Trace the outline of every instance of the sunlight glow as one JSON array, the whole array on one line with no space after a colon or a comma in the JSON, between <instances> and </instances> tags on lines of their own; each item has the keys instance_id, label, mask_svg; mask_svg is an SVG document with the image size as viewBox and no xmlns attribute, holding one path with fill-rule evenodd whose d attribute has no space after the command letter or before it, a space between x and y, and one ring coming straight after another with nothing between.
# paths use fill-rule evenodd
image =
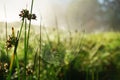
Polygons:
<instances>
[{"instance_id":1,"label":"sunlight glow","mask_svg":"<svg viewBox=\"0 0 120 80\"><path fill-rule=\"evenodd\" d=\"M31 0L0 0L0 11L1 9L0 16L0 21L4 21L11 22L19 21L21 20L19 16L19 14L21 10L26 8L29 9L30 9ZM62 5L62 7L66 7L64 6L66 2L67 3L71 0L64 0L66 1L62 0L61 1L57 0L50 0L52 1L46 0L34 0L33 13L35 13L37 16L37 20L32 22L34 23L32 24L39 24L40 20L40 14L43 18L43 22L45 23L49 23L51 21L51 17L55 16L54 15L54 7L57 9L55 6L59 6ZM5 15L5 11L4 7L6 7L6 18Z\"/></svg>"}]
</instances>

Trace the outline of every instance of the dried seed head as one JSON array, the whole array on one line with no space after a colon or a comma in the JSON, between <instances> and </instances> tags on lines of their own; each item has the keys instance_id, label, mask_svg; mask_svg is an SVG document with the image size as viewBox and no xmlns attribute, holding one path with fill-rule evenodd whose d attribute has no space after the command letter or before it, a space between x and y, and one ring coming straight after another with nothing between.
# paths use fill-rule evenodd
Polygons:
<instances>
[{"instance_id":1,"label":"dried seed head","mask_svg":"<svg viewBox=\"0 0 120 80\"><path fill-rule=\"evenodd\" d=\"M8 63L4 63L4 69L8 69Z\"/></svg>"},{"instance_id":2,"label":"dried seed head","mask_svg":"<svg viewBox=\"0 0 120 80\"><path fill-rule=\"evenodd\" d=\"M4 74L8 72L8 65L9 64L0 62L0 73L3 73Z\"/></svg>"},{"instance_id":3,"label":"dried seed head","mask_svg":"<svg viewBox=\"0 0 120 80\"><path fill-rule=\"evenodd\" d=\"M29 14L27 18L29 19L27 20L31 20L32 14Z\"/></svg>"},{"instance_id":4,"label":"dried seed head","mask_svg":"<svg viewBox=\"0 0 120 80\"><path fill-rule=\"evenodd\" d=\"M19 16L23 18L27 18L29 14L29 11L27 9L23 9L20 13Z\"/></svg>"},{"instance_id":5,"label":"dried seed head","mask_svg":"<svg viewBox=\"0 0 120 80\"><path fill-rule=\"evenodd\" d=\"M31 18L33 19L36 19L36 15L34 14L33 13Z\"/></svg>"},{"instance_id":6,"label":"dried seed head","mask_svg":"<svg viewBox=\"0 0 120 80\"><path fill-rule=\"evenodd\" d=\"M33 70L31 69L27 69L26 74L27 75L32 75L33 74Z\"/></svg>"},{"instance_id":7,"label":"dried seed head","mask_svg":"<svg viewBox=\"0 0 120 80\"><path fill-rule=\"evenodd\" d=\"M36 15L34 14L29 14L27 18L29 19L27 20L36 19Z\"/></svg>"},{"instance_id":8,"label":"dried seed head","mask_svg":"<svg viewBox=\"0 0 120 80\"><path fill-rule=\"evenodd\" d=\"M26 67L26 75L32 75L34 71L33 72L32 66L33 65L29 63Z\"/></svg>"},{"instance_id":9,"label":"dried seed head","mask_svg":"<svg viewBox=\"0 0 120 80\"><path fill-rule=\"evenodd\" d=\"M29 11L30 10L24 9L20 12L19 16L23 19L22 20L25 18L29 19L27 20L36 19L36 15L34 14L30 14Z\"/></svg>"},{"instance_id":10,"label":"dried seed head","mask_svg":"<svg viewBox=\"0 0 120 80\"><path fill-rule=\"evenodd\" d=\"M9 37L6 42L6 47L7 49L11 49L13 45L14 47L17 41L17 38L15 37L14 28L12 26L12 33L13 34L9 35Z\"/></svg>"}]
</instances>

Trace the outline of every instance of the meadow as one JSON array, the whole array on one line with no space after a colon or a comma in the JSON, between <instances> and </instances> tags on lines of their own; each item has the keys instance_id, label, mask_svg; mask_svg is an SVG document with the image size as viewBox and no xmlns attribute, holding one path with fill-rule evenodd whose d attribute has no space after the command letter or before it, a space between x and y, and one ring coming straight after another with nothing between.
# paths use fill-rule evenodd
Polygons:
<instances>
[{"instance_id":1,"label":"meadow","mask_svg":"<svg viewBox=\"0 0 120 80\"><path fill-rule=\"evenodd\" d=\"M33 0L32 1L31 7L30 11L26 9L24 9L20 12L19 16L21 17L21 21L19 22L13 23L1 22L0 25L0 80L119 80L120 76L120 50L120 33L111 31L111 32L92 33L88 33L87 34L85 30L82 31L65 29L65 30L58 29L58 25L57 25L53 27L47 27L41 24L41 22L39 26L32 25L32 20L36 19L36 15L32 13L33 5Z\"/></svg>"},{"instance_id":2,"label":"meadow","mask_svg":"<svg viewBox=\"0 0 120 80\"><path fill-rule=\"evenodd\" d=\"M41 31L41 39L39 33L35 33L35 29L31 30L30 37L30 41L28 49L27 59L26 66L26 72L24 72L25 63L24 42L24 33L22 34L18 47L17 53L18 59L18 63L15 57L13 65L12 67L13 69L10 76L11 80L15 80L19 78L20 80L24 78L21 76L26 76L27 80L31 79L32 80L38 80L38 78L42 80L45 80L49 78L49 80L74 80L72 79L80 80L78 79L87 80L106 80L110 79L112 80L116 80L118 79L120 74L119 72L120 68L119 57L120 53L119 52L120 46L119 48L120 42L120 33L118 32L108 32L93 34L95 33L88 34L84 32L75 31L69 32L67 30L65 31L57 30L56 28L48 29L45 28L47 27L42 27ZM5 34L3 34L4 38L1 38L0 47L0 54L1 52L0 59L0 72L1 78L2 80L6 78L9 74L9 70L14 48L12 48L6 52L6 41ZM33 25L31 28L34 27ZM10 31L12 32L11 28ZM19 65L19 67L16 66ZM59 35L58 32L58 31L59 31Z\"/></svg>"}]
</instances>

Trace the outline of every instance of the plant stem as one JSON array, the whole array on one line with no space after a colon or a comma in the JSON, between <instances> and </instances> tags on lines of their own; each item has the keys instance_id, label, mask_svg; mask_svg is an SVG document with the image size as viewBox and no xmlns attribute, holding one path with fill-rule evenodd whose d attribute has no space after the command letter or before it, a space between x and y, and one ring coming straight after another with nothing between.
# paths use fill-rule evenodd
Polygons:
<instances>
[{"instance_id":1,"label":"plant stem","mask_svg":"<svg viewBox=\"0 0 120 80\"><path fill-rule=\"evenodd\" d=\"M5 18L5 24L6 36L6 41L7 39L7 22L6 17L7 19L6 10L6 6L4 4L4 8Z\"/></svg>"},{"instance_id":2,"label":"plant stem","mask_svg":"<svg viewBox=\"0 0 120 80\"><path fill-rule=\"evenodd\" d=\"M26 43L26 31L27 23L25 18L25 28L24 32L25 30L24 35L24 59L25 63L23 64L25 64L24 69L24 74L25 78L24 79L26 80L26 71L27 59L26 46L27 46Z\"/></svg>"},{"instance_id":3,"label":"plant stem","mask_svg":"<svg viewBox=\"0 0 120 80\"><path fill-rule=\"evenodd\" d=\"M23 18L20 30L20 33L17 34L17 40L14 48L14 52L11 59L9 71L10 71L8 75L7 80L10 80L11 75L12 71L13 64L16 53L18 45L19 39L21 35L23 25L24 21L24 20ZM18 59L17 58L17 60L18 60ZM19 66L18 65L18 67L19 67Z\"/></svg>"},{"instance_id":4,"label":"plant stem","mask_svg":"<svg viewBox=\"0 0 120 80\"><path fill-rule=\"evenodd\" d=\"M8 36L7 31L7 20L5 20L5 26L6 38L6 42L7 40L7 34ZM5 19L7 19L6 8L5 4L4 7ZM8 49L6 49L7 56L8 58Z\"/></svg>"},{"instance_id":5,"label":"plant stem","mask_svg":"<svg viewBox=\"0 0 120 80\"><path fill-rule=\"evenodd\" d=\"M38 48L36 52L35 51L34 62L33 67L33 71L35 71L37 58Z\"/></svg>"},{"instance_id":6,"label":"plant stem","mask_svg":"<svg viewBox=\"0 0 120 80\"><path fill-rule=\"evenodd\" d=\"M40 80L40 53L42 53L42 48L41 50L42 46L41 47L42 40L41 42L42 38L41 40L41 32L42 34L41 29L42 25L41 27L41 20L40 22L40 42L39 47L40 47L39 60L39 69L38 76L38 80ZM42 21L42 18L41 19Z\"/></svg>"},{"instance_id":7,"label":"plant stem","mask_svg":"<svg viewBox=\"0 0 120 80\"><path fill-rule=\"evenodd\" d=\"M19 40L21 35L21 34L24 22L24 20L23 18L21 25L20 31L18 37Z\"/></svg>"},{"instance_id":8,"label":"plant stem","mask_svg":"<svg viewBox=\"0 0 120 80\"><path fill-rule=\"evenodd\" d=\"M49 48L53 47L51 45L50 39L47 32L46 28L44 27L45 32L47 39L49 46Z\"/></svg>"},{"instance_id":9,"label":"plant stem","mask_svg":"<svg viewBox=\"0 0 120 80\"><path fill-rule=\"evenodd\" d=\"M14 52L12 56L10 65L9 72L10 70L7 80L10 80L11 75L12 71L13 64L15 57L18 45L18 38L17 40L14 48Z\"/></svg>"},{"instance_id":10,"label":"plant stem","mask_svg":"<svg viewBox=\"0 0 120 80\"><path fill-rule=\"evenodd\" d=\"M57 16L55 16L55 22L56 26L55 24L57 31L58 41L58 45L60 42L60 35L59 31L58 26Z\"/></svg>"},{"instance_id":11,"label":"plant stem","mask_svg":"<svg viewBox=\"0 0 120 80\"><path fill-rule=\"evenodd\" d=\"M26 32L25 32L25 37L26 39L25 39L25 43L24 46L25 46L25 68L26 68L26 63L27 63L27 52L28 52L28 45L29 45L30 28L31 29L31 19L29 20L29 27L28 27L28 32L26 36ZM31 3L31 10L30 10L30 14L32 14L32 10L33 10L33 2L34 2L34 0L32 0L32 3ZM28 25L25 23L25 26ZM25 76L25 80L26 80L26 76ZM26 21L25 21L26 22Z\"/></svg>"},{"instance_id":12,"label":"plant stem","mask_svg":"<svg viewBox=\"0 0 120 80\"><path fill-rule=\"evenodd\" d=\"M14 56L14 52L11 59L10 66L9 71L10 71L6 80L10 80L11 78L12 68L14 60L15 54Z\"/></svg>"},{"instance_id":13,"label":"plant stem","mask_svg":"<svg viewBox=\"0 0 120 80\"><path fill-rule=\"evenodd\" d=\"M18 76L18 80L20 80L20 76L19 65L19 61L16 53L15 57L17 66Z\"/></svg>"},{"instance_id":14,"label":"plant stem","mask_svg":"<svg viewBox=\"0 0 120 80\"><path fill-rule=\"evenodd\" d=\"M29 39L31 26L31 18L29 21L28 33L27 36L27 42L26 45L27 43L26 50L26 54L28 51ZM34 0L32 0L31 7L30 14L32 14L33 6L33 4Z\"/></svg>"}]
</instances>

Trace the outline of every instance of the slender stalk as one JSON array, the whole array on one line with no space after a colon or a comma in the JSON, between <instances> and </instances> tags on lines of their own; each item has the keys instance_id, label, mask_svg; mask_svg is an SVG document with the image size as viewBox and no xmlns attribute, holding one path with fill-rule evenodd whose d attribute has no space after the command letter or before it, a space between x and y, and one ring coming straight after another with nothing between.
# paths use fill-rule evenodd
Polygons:
<instances>
[{"instance_id":1,"label":"slender stalk","mask_svg":"<svg viewBox=\"0 0 120 80\"><path fill-rule=\"evenodd\" d=\"M9 71L10 71L8 75L7 80L10 80L11 75L12 71L13 63L15 58L18 45L18 40L17 40L14 48L14 52L12 56L10 66Z\"/></svg>"},{"instance_id":2,"label":"slender stalk","mask_svg":"<svg viewBox=\"0 0 120 80\"><path fill-rule=\"evenodd\" d=\"M26 55L28 51L29 39L30 35L31 23L31 18L29 21L28 33L27 36L27 42L26 53ZM34 0L32 0L31 7L30 14L32 14L33 6Z\"/></svg>"},{"instance_id":3,"label":"slender stalk","mask_svg":"<svg viewBox=\"0 0 120 80\"><path fill-rule=\"evenodd\" d=\"M20 38L23 26L24 22L24 19L23 19L21 24L20 31L18 36L18 40Z\"/></svg>"},{"instance_id":4,"label":"slender stalk","mask_svg":"<svg viewBox=\"0 0 120 80\"><path fill-rule=\"evenodd\" d=\"M28 28L28 32L26 36L26 27L25 30L25 39L24 44L25 50L24 48L25 57L24 55L25 59L24 57L25 61L25 68L26 70L27 60L27 55L29 42L30 31L31 27L31 20L30 18ZM34 0L32 0L31 7L30 14L32 14L33 6L33 4ZM25 23L25 28L27 24L26 25L26 20ZM26 73L25 75L25 80L26 80Z\"/></svg>"},{"instance_id":5,"label":"slender stalk","mask_svg":"<svg viewBox=\"0 0 120 80\"><path fill-rule=\"evenodd\" d=\"M59 31L58 26L57 16L55 16L55 24L57 31L58 41L58 45L60 42L60 35Z\"/></svg>"},{"instance_id":6,"label":"slender stalk","mask_svg":"<svg viewBox=\"0 0 120 80\"><path fill-rule=\"evenodd\" d=\"M37 58L38 48L37 51L35 53L34 60L33 71L35 71L36 66L36 62Z\"/></svg>"},{"instance_id":7,"label":"slender stalk","mask_svg":"<svg viewBox=\"0 0 120 80\"><path fill-rule=\"evenodd\" d=\"M25 24L24 37L24 59L25 63L23 64L25 64L24 69L24 76L25 78L24 79L26 80L26 71L27 59L26 46L27 46L26 43L26 32L27 22L25 18Z\"/></svg>"},{"instance_id":8,"label":"slender stalk","mask_svg":"<svg viewBox=\"0 0 120 80\"><path fill-rule=\"evenodd\" d=\"M20 80L20 74L19 69L20 69L19 65L19 61L16 53L15 57L17 66L18 76L18 80Z\"/></svg>"},{"instance_id":9,"label":"slender stalk","mask_svg":"<svg viewBox=\"0 0 120 80\"><path fill-rule=\"evenodd\" d=\"M11 59L9 71L10 71L8 75L7 80L10 80L11 75L12 71L12 67L13 67L14 60L16 53L19 41L19 39L21 35L23 25L24 21L24 20L23 18L20 30L20 34L18 31L17 36L17 40L14 48L14 52ZM17 58L17 60L18 60L18 59ZM19 69L19 66L18 67Z\"/></svg>"},{"instance_id":10,"label":"slender stalk","mask_svg":"<svg viewBox=\"0 0 120 80\"><path fill-rule=\"evenodd\" d=\"M11 79L12 69L13 64L15 55L14 56L14 52L11 59L10 66L9 71L10 71L6 80L10 80Z\"/></svg>"},{"instance_id":11,"label":"slender stalk","mask_svg":"<svg viewBox=\"0 0 120 80\"><path fill-rule=\"evenodd\" d=\"M7 21L5 22L6 30L6 42L7 40ZM8 49L6 49L7 55L8 58Z\"/></svg>"},{"instance_id":12,"label":"slender stalk","mask_svg":"<svg viewBox=\"0 0 120 80\"><path fill-rule=\"evenodd\" d=\"M28 30L27 37L26 35L26 31L25 34L26 37L24 47L25 45L25 66L26 68L27 59L27 55L29 42L30 31L31 27L31 18L29 21ZM32 14L33 6L33 4L34 0L32 0L31 7L30 14ZM25 80L26 80L26 76L25 75ZM26 25L25 24L25 26L26 26Z\"/></svg>"},{"instance_id":13,"label":"slender stalk","mask_svg":"<svg viewBox=\"0 0 120 80\"><path fill-rule=\"evenodd\" d=\"M10 64L10 69L9 67L10 71L12 70L12 66L14 61L14 57L15 57L14 53L13 53Z\"/></svg>"},{"instance_id":14,"label":"slender stalk","mask_svg":"<svg viewBox=\"0 0 120 80\"><path fill-rule=\"evenodd\" d=\"M7 19L6 10L6 6L4 4L4 8L5 18L5 28L6 32L5 30L6 34L6 41L7 39L7 22L6 17Z\"/></svg>"},{"instance_id":15,"label":"slender stalk","mask_svg":"<svg viewBox=\"0 0 120 80\"><path fill-rule=\"evenodd\" d=\"M42 41L41 34L42 33L41 30L42 32L41 27L42 27L41 24L42 19L41 17L40 26L40 42L39 47L40 47L39 60L39 69L38 76L38 80L40 80L40 55L42 52L42 46L41 45Z\"/></svg>"},{"instance_id":16,"label":"slender stalk","mask_svg":"<svg viewBox=\"0 0 120 80\"><path fill-rule=\"evenodd\" d=\"M4 4L4 8L5 18L5 26L6 38L6 42L7 40L7 34L8 36L7 31L7 19L6 21L7 17L6 10L6 6ZM8 58L8 49L6 49L7 56Z\"/></svg>"},{"instance_id":17,"label":"slender stalk","mask_svg":"<svg viewBox=\"0 0 120 80\"><path fill-rule=\"evenodd\" d=\"M51 45L50 39L47 32L46 28L44 27L45 32L47 39L49 46L49 48L53 47Z\"/></svg>"}]
</instances>

